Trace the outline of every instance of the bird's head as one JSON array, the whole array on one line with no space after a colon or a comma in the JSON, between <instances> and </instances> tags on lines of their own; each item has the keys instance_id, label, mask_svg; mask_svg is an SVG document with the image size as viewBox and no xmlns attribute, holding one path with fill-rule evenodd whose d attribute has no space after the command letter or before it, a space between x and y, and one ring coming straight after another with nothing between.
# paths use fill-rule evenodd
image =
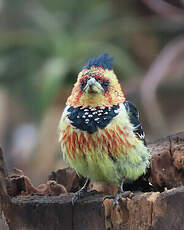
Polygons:
<instances>
[{"instance_id":1,"label":"bird's head","mask_svg":"<svg viewBox=\"0 0 184 230\"><path fill-rule=\"evenodd\" d=\"M94 107L101 106L109 106L116 105L120 103L124 102L125 99L124 94L118 81L117 77L114 72L112 68L113 68L113 57L109 57L108 54L103 54L99 56L89 60L87 65L83 68L81 72L79 73L77 81L74 86L71 94L66 103L74 107L84 106L90 106Z\"/></svg>"}]
</instances>

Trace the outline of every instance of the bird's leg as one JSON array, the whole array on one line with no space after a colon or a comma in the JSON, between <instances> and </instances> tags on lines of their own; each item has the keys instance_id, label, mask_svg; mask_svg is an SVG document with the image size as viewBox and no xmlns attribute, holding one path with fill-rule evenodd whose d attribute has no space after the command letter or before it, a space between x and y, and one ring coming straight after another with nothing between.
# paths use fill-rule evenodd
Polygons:
<instances>
[{"instance_id":1,"label":"bird's leg","mask_svg":"<svg viewBox=\"0 0 184 230\"><path fill-rule=\"evenodd\" d=\"M121 184L119 187L118 192L115 196L113 195L108 195L104 197L103 201L106 199L114 199L113 203L113 207L114 209L117 204L118 204L118 200L122 197L125 198L129 196L131 192L129 191L124 191L123 188L123 180Z\"/></svg>"},{"instance_id":2,"label":"bird's leg","mask_svg":"<svg viewBox=\"0 0 184 230\"><path fill-rule=\"evenodd\" d=\"M74 205L79 198L84 198L82 197L88 196L97 192L95 190L89 191L87 191L88 185L89 187L90 179L87 179L85 182L85 183L81 189L75 193L72 199L72 205Z\"/></svg>"},{"instance_id":3,"label":"bird's leg","mask_svg":"<svg viewBox=\"0 0 184 230\"><path fill-rule=\"evenodd\" d=\"M125 198L129 196L131 192L129 191L124 191L123 188L123 180L120 186L119 185L118 193L115 195L113 203L113 208L118 204L118 200L123 196Z\"/></svg>"}]
</instances>

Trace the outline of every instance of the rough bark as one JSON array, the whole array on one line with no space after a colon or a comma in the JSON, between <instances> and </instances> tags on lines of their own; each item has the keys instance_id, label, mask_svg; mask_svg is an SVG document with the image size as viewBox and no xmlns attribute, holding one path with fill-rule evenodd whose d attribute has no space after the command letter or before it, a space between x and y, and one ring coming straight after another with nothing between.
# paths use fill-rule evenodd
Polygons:
<instances>
[{"instance_id":1,"label":"rough bark","mask_svg":"<svg viewBox=\"0 0 184 230\"><path fill-rule=\"evenodd\" d=\"M184 211L183 207L184 191L184 187L182 186L162 193L156 192L146 193L137 195L130 200L123 202L119 202L119 206L113 211L112 205L112 201L106 200L104 206L105 204L105 217L106 229L111 230L173 230L183 230L184 222Z\"/></svg>"},{"instance_id":2,"label":"rough bark","mask_svg":"<svg viewBox=\"0 0 184 230\"><path fill-rule=\"evenodd\" d=\"M0 230L9 230L8 223L7 225L6 220L3 213L1 213L0 218Z\"/></svg>"},{"instance_id":3,"label":"rough bark","mask_svg":"<svg viewBox=\"0 0 184 230\"><path fill-rule=\"evenodd\" d=\"M81 199L77 203L73 208L71 201L72 194L69 192L74 192L81 187L84 179L78 177L73 170L69 168L60 170L51 174L47 183L36 187L32 184L30 179L24 175L22 171L16 169L13 175L7 177L2 152L0 150L0 193L2 209L10 230L43 230L52 230L56 229L75 230L81 230L85 229L102 230L157 230L184 229L184 185L184 156L184 133L177 134L163 138L149 145L152 155L150 170L146 176L141 178L132 185L127 185L133 191L138 190L129 198L119 200L119 204L114 210L112 207L112 199L108 199L102 202L104 195L100 193L96 195ZM101 192L114 194L118 189L113 186L91 184L90 188L94 188ZM149 181L153 184L150 188L148 185ZM3 229L7 230L7 227Z\"/></svg>"}]
</instances>

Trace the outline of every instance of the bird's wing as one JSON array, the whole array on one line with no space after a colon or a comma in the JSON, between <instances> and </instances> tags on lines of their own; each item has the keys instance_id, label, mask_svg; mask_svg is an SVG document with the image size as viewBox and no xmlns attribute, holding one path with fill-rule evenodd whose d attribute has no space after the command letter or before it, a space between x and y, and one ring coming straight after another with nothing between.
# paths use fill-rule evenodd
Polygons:
<instances>
[{"instance_id":1,"label":"bird's wing","mask_svg":"<svg viewBox=\"0 0 184 230\"><path fill-rule=\"evenodd\" d=\"M124 103L124 105L128 114L130 121L133 124L134 128L134 132L138 138L142 140L146 146L145 138L145 136L141 123L140 125L139 117L139 113L135 105L131 102L126 100Z\"/></svg>"}]
</instances>

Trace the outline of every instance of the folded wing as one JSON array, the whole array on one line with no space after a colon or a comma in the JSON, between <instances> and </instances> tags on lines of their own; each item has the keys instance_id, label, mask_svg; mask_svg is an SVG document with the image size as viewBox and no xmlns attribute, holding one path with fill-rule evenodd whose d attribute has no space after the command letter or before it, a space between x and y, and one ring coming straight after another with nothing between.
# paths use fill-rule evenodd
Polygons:
<instances>
[{"instance_id":1,"label":"folded wing","mask_svg":"<svg viewBox=\"0 0 184 230\"><path fill-rule=\"evenodd\" d=\"M126 100L124 103L124 105L128 114L130 121L133 124L134 128L134 132L138 138L142 140L146 146L145 136L142 126L140 123L139 118L139 113L135 105L131 102Z\"/></svg>"}]
</instances>

